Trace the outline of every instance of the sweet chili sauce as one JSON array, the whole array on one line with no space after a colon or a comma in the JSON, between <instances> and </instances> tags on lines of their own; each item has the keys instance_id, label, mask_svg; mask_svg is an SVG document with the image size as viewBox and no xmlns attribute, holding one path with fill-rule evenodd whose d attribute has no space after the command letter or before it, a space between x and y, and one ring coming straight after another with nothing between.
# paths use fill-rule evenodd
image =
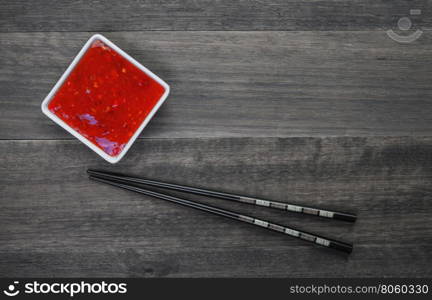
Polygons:
<instances>
[{"instance_id":1,"label":"sweet chili sauce","mask_svg":"<svg viewBox=\"0 0 432 300\"><path fill-rule=\"evenodd\" d=\"M165 92L165 88L121 55L99 40L95 40L91 45L58 90L48 105L49 110L71 127L98 147L111 156L117 156L134 134Z\"/></svg>"}]
</instances>

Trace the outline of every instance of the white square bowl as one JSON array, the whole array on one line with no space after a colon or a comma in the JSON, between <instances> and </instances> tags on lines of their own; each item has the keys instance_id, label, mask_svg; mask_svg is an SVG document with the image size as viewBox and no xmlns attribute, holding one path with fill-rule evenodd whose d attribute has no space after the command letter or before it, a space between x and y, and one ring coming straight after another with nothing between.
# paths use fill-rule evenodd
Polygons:
<instances>
[{"instance_id":1,"label":"white square bowl","mask_svg":"<svg viewBox=\"0 0 432 300\"><path fill-rule=\"evenodd\" d=\"M41 107L43 113L74 136L107 161L114 164L121 160L134 142L166 99L170 91L169 85L126 53L105 37L99 34L95 34L88 40L58 81L43 101ZM119 154L115 156L111 156L98 147L74 129L67 124L48 109L48 105L58 90L70 74L76 65L92 44L92 43L97 40L101 41L134 65L143 72L160 84L165 89L164 93L133 135L132 136Z\"/></svg>"}]
</instances>

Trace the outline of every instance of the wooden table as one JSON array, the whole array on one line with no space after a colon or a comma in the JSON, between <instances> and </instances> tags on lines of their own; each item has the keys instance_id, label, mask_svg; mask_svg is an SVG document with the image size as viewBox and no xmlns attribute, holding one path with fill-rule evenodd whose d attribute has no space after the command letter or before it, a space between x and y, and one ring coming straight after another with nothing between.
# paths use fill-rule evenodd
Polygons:
<instances>
[{"instance_id":1,"label":"wooden table","mask_svg":"<svg viewBox=\"0 0 432 300\"><path fill-rule=\"evenodd\" d=\"M413 277L432 276L432 110L431 11L423 1L344 0L202 1L42 1L2 0L0 8L0 276L16 276L256 277L373 277L378 276ZM41 102L83 44L95 32L102 33L170 84L173 93L122 161L116 165L108 164L41 113ZM89 181L85 172L88 167L131 173L157 179L284 201L356 212L360 217L355 225L234 204L220 200L197 198L201 201L353 242L355 251L348 257L285 236ZM422 8L421 16L410 16L414 29L423 29L423 35L411 44L401 44L389 38L384 31L397 28L398 18L408 15L411 8Z\"/></svg>"}]
</instances>

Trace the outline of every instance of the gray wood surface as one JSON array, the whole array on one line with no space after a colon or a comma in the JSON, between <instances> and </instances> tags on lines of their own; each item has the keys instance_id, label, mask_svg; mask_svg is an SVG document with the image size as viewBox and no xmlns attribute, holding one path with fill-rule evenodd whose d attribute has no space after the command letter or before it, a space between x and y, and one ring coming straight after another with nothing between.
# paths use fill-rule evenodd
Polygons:
<instances>
[{"instance_id":1,"label":"gray wood surface","mask_svg":"<svg viewBox=\"0 0 432 300\"><path fill-rule=\"evenodd\" d=\"M432 124L431 1L341 0L204 1L190 0L136 1L38 1L2 0L0 8L0 277L36 276L235 277L421 277L432 276ZM123 161L111 166L41 114L40 104L86 40L96 31L103 34L170 84L173 92ZM198 200L355 243L354 252L348 257L275 233L88 181L85 171L88 167L127 172L152 178L309 205L356 212L360 217L355 225L240 205L219 200L188 196ZM414 28L425 31L419 40L409 44L399 44L387 37L385 30L397 28L397 21L413 8L421 9L421 16L410 16Z\"/></svg>"},{"instance_id":2,"label":"gray wood surface","mask_svg":"<svg viewBox=\"0 0 432 300\"><path fill-rule=\"evenodd\" d=\"M2 207L0 214L0 276L148 276L276 276L280 277L295 276L305 277L316 276L431 276L432 226L429 218L432 207L432 137L379 137L359 138L337 137L331 138L227 138L201 139L151 139L138 141L125 160L114 166L108 166L77 141L3 141L0 145L0 156ZM87 180L86 171L87 167L109 169L154 178L273 199L341 209L357 212L360 217L355 225L259 208L212 199L192 198L227 208L354 242L355 250L349 257L282 235L137 194Z\"/></svg>"},{"instance_id":3,"label":"gray wood surface","mask_svg":"<svg viewBox=\"0 0 432 300\"><path fill-rule=\"evenodd\" d=\"M430 83L432 76L432 62L430 58L431 35L425 33L421 39L411 45L399 44L388 38L384 32L361 32L146 32L108 33L108 37L170 84L173 89L170 97L142 136L171 138L186 137L268 136L375 135L428 135L432 126L432 87ZM2 33L0 37L0 47L3 54L0 58L0 129L0 139L35 139L68 138L72 137L40 113L40 104L91 33Z\"/></svg>"},{"instance_id":4,"label":"gray wood surface","mask_svg":"<svg viewBox=\"0 0 432 300\"><path fill-rule=\"evenodd\" d=\"M431 12L427 8L431 1L419 0L400 0L396 1L376 0L358 0L354 1L338 0L242 0L238 1L226 0L130 0L81 1L73 0L64 1L50 0L28 1L24 0L2 0L2 8L0 12L0 30L5 31L116 31L164 30L326 30L386 29L395 25L399 18L408 15L411 8L424 8L423 17L416 17L420 26L431 27Z\"/></svg>"}]
</instances>

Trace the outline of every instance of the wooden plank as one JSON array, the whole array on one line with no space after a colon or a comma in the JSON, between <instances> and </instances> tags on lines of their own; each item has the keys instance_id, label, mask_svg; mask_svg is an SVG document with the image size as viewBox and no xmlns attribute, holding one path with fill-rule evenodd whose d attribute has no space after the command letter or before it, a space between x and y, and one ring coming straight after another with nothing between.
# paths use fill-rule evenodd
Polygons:
<instances>
[{"instance_id":1,"label":"wooden plank","mask_svg":"<svg viewBox=\"0 0 432 300\"><path fill-rule=\"evenodd\" d=\"M42 1L2 0L0 6L0 31L110 31L163 30L353 30L378 29L396 27L396 22L400 17L409 16L410 8L423 9L421 16L413 16L417 26L431 26L431 12L427 9L428 1L418 1L402 0L396 1L374 0L363 0L347 2L343 0L320 0L316 1L300 0L255 0L251 1L209 0L202 1L192 0L162 0L140 1L131 0L115 1L78 1L74 0L64 1L46 0Z\"/></svg>"},{"instance_id":2,"label":"wooden plank","mask_svg":"<svg viewBox=\"0 0 432 300\"><path fill-rule=\"evenodd\" d=\"M0 148L0 276L27 276L162 276L241 276L312 277L316 276L427 277L432 275L432 225L430 221L432 210L432 137L374 137L300 138L147 139L137 141L124 160L115 166L107 164L77 141L0 141ZM245 206L214 199L199 199L209 203L354 242L354 252L347 258L324 248L314 247L301 241L225 219L89 181L85 172L88 167L121 171L153 178L279 200L357 212L360 218L354 225Z\"/></svg>"},{"instance_id":3,"label":"wooden plank","mask_svg":"<svg viewBox=\"0 0 432 300\"><path fill-rule=\"evenodd\" d=\"M161 138L181 137L306 136L339 135L428 135L432 131L432 87L429 82L432 77L432 63L430 59L431 35L426 33L417 41L409 45L399 44L388 38L384 32L359 32L124 32L106 34L109 38L169 83L173 90L167 101L145 131L142 137ZM41 102L91 33L2 33L0 37L0 66L0 139L42 139L71 138L71 136L44 116L39 109Z\"/></svg>"}]
</instances>

